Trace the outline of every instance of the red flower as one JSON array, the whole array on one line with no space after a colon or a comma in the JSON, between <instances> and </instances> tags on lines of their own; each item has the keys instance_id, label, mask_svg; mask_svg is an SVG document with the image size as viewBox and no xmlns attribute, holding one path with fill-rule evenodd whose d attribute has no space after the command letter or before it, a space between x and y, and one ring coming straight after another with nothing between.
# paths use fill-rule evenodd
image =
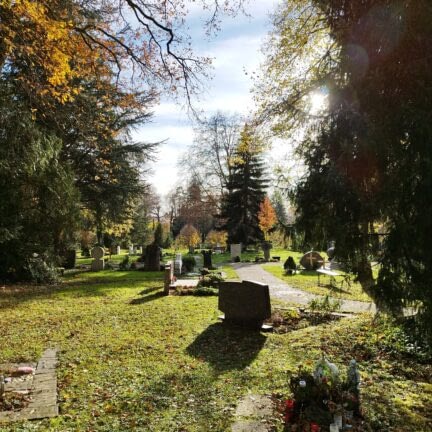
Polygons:
<instances>
[{"instance_id":1,"label":"red flower","mask_svg":"<svg viewBox=\"0 0 432 432\"><path fill-rule=\"evenodd\" d=\"M285 401L285 404L286 410L290 410L290 411L294 409L295 401L293 399L289 399Z\"/></svg>"},{"instance_id":2,"label":"red flower","mask_svg":"<svg viewBox=\"0 0 432 432\"><path fill-rule=\"evenodd\" d=\"M311 422L310 425L310 432L319 432L320 428L318 424Z\"/></svg>"}]
</instances>

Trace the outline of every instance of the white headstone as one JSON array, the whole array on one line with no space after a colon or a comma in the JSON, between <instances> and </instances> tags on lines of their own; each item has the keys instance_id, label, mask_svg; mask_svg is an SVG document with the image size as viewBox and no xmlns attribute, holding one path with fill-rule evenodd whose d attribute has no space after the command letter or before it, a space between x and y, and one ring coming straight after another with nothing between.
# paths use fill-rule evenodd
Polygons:
<instances>
[{"instance_id":1,"label":"white headstone","mask_svg":"<svg viewBox=\"0 0 432 432\"><path fill-rule=\"evenodd\" d=\"M176 254L174 262L174 274L176 275L180 275L182 270L182 255L180 254Z\"/></svg>"},{"instance_id":2,"label":"white headstone","mask_svg":"<svg viewBox=\"0 0 432 432\"><path fill-rule=\"evenodd\" d=\"M230 245L231 255L231 259L233 259L238 256L239 257L241 257L241 244L232 244Z\"/></svg>"}]
</instances>

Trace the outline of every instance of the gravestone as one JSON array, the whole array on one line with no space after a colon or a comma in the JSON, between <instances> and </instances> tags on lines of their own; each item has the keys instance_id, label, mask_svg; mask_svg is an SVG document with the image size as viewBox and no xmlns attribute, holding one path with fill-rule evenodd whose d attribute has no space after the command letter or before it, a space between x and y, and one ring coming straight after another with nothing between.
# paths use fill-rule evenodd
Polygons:
<instances>
[{"instance_id":1,"label":"gravestone","mask_svg":"<svg viewBox=\"0 0 432 432\"><path fill-rule=\"evenodd\" d=\"M219 289L219 300L218 307L225 315L224 322L229 325L238 325L255 329L260 329L264 320L271 316L271 309L269 291L269 286L255 282L249 281L235 282L227 281L225 282L220 282Z\"/></svg>"},{"instance_id":2,"label":"gravestone","mask_svg":"<svg viewBox=\"0 0 432 432\"><path fill-rule=\"evenodd\" d=\"M233 261L236 257L240 257L241 259L241 244L231 244L230 247L231 254L231 258Z\"/></svg>"},{"instance_id":3,"label":"gravestone","mask_svg":"<svg viewBox=\"0 0 432 432\"><path fill-rule=\"evenodd\" d=\"M99 271L104 270L105 262L103 258L105 254L105 252L103 248L99 246L96 246L92 249L91 254L92 258L94 258L93 262L91 264L91 271Z\"/></svg>"},{"instance_id":4,"label":"gravestone","mask_svg":"<svg viewBox=\"0 0 432 432\"><path fill-rule=\"evenodd\" d=\"M332 260L334 258L335 254L335 247L334 242L332 242L330 247L328 248L326 252L329 259L330 260Z\"/></svg>"},{"instance_id":5,"label":"gravestone","mask_svg":"<svg viewBox=\"0 0 432 432\"><path fill-rule=\"evenodd\" d=\"M316 270L323 266L324 262L324 260L320 254L318 252L314 251L310 251L303 255L303 256L300 261L300 264L307 270Z\"/></svg>"},{"instance_id":6,"label":"gravestone","mask_svg":"<svg viewBox=\"0 0 432 432\"><path fill-rule=\"evenodd\" d=\"M181 254L177 254L175 255L174 266L174 274L177 275L181 275L182 269L182 256Z\"/></svg>"},{"instance_id":7,"label":"gravestone","mask_svg":"<svg viewBox=\"0 0 432 432\"><path fill-rule=\"evenodd\" d=\"M160 262L161 254L160 247L156 244L152 243L152 244L146 246L145 251L145 264L144 269L147 271L160 271Z\"/></svg>"},{"instance_id":8,"label":"gravestone","mask_svg":"<svg viewBox=\"0 0 432 432\"><path fill-rule=\"evenodd\" d=\"M129 249L129 255L134 255L134 246L132 245L130 245L128 249Z\"/></svg>"},{"instance_id":9,"label":"gravestone","mask_svg":"<svg viewBox=\"0 0 432 432\"><path fill-rule=\"evenodd\" d=\"M114 245L110 247L110 253L113 255L120 255L121 251L121 250L120 246L116 245Z\"/></svg>"},{"instance_id":10,"label":"gravestone","mask_svg":"<svg viewBox=\"0 0 432 432\"><path fill-rule=\"evenodd\" d=\"M264 254L264 259L265 261L269 261L270 259L270 251L272 247L272 243L267 241L265 241L264 243L263 241L262 247Z\"/></svg>"},{"instance_id":11,"label":"gravestone","mask_svg":"<svg viewBox=\"0 0 432 432\"><path fill-rule=\"evenodd\" d=\"M200 268L206 267L203 264L203 257L200 255L194 255L195 261L195 266L193 270L194 273L198 272Z\"/></svg>"},{"instance_id":12,"label":"gravestone","mask_svg":"<svg viewBox=\"0 0 432 432\"><path fill-rule=\"evenodd\" d=\"M212 251L210 250L203 250L202 252L204 263L203 262L203 267L208 269L212 269L212 260L211 255L212 257Z\"/></svg>"},{"instance_id":13,"label":"gravestone","mask_svg":"<svg viewBox=\"0 0 432 432\"><path fill-rule=\"evenodd\" d=\"M172 262L168 262L165 267L164 280L164 294L168 295L170 287L174 279L174 267Z\"/></svg>"},{"instance_id":14,"label":"gravestone","mask_svg":"<svg viewBox=\"0 0 432 432\"><path fill-rule=\"evenodd\" d=\"M65 251L63 257L63 267L66 269L71 269L75 268L76 262L76 250L72 249L69 249Z\"/></svg>"}]
</instances>

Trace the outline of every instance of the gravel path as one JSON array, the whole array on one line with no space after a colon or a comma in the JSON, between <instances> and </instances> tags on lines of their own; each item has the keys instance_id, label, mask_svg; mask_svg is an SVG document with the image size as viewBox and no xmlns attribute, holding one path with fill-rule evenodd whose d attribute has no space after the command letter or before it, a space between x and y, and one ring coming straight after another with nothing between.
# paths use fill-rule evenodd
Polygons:
<instances>
[{"instance_id":1,"label":"gravel path","mask_svg":"<svg viewBox=\"0 0 432 432\"><path fill-rule=\"evenodd\" d=\"M232 265L240 279L244 280L260 282L269 286L271 298L277 299L298 304L305 305L309 303L312 299L323 297L321 296L306 292L292 287L283 281L264 270L259 264L251 263L233 263ZM375 313L376 309L374 304L372 303L350 300L342 300L341 311L358 313L365 312Z\"/></svg>"}]
</instances>

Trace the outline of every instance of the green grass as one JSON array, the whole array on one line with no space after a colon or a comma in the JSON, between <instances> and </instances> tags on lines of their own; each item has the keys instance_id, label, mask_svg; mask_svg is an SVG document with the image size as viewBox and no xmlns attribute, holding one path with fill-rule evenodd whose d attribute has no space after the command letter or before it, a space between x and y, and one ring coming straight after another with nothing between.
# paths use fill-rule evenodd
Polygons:
<instances>
[{"instance_id":1,"label":"green grass","mask_svg":"<svg viewBox=\"0 0 432 432\"><path fill-rule=\"evenodd\" d=\"M360 284L355 282L352 280L348 283L346 282L340 277L335 278L336 285L330 285L330 277L325 275L321 275L321 285L318 287L318 277L316 271L311 271L303 270L294 275L286 275L282 265L262 265L263 269L277 277L293 287L315 294L322 295L330 294L333 297L350 300L371 301L370 297L365 293L363 291Z\"/></svg>"},{"instance_id":2,"label":"green grass","mask_svg":"<svg viewBox=\"0 0 432 432\"><path fill-rule=\"evenodd\" d=\"M37 359L46 347L58 346L60 351L58 372L60 416L54 419L0 426L1 432L48 431L62 432L71 431L228 431L233 420L234 407L242 397L250 392L288 396L287 372L296 371L298 366L312 368L324 347L331 360L343 368L353 356L358 359L365 385L362 391L365 417L375 431L429 431L431 424L432 386L429 381L431 368L412 359L383 351L385 334L366 316L303 329L282 335L253 333L236 329L227 329L218 322L217 297L162 296L162 273L104 271L71 275L62 285L45 287L33 286L7 286L0 289L0 327L1 341L0 362L18 362Z\"/></svg>"}]
</instances>

